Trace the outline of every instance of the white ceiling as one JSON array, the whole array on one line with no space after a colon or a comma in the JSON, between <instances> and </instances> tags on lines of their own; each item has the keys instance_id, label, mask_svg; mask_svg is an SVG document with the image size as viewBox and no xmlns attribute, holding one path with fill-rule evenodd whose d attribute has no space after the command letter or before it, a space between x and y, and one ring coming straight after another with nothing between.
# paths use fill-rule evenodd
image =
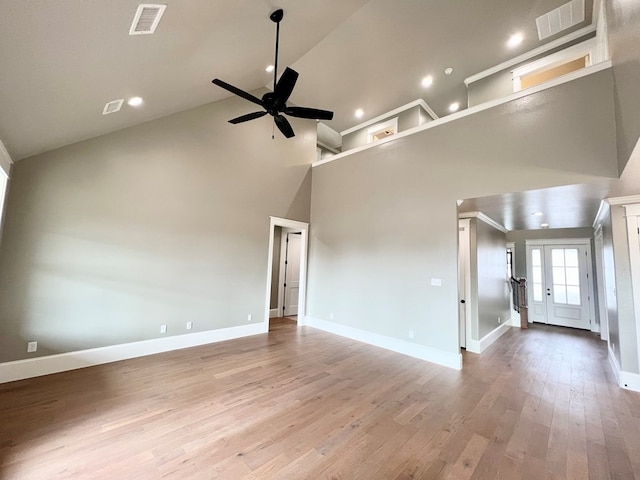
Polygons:
<instances>
[{"instance_id":1,"label":"white ceiling","mask_svg":"<svg viewBox=\"0 0 640 480\"><path fill-rule=\"evenodd\" d=\"M275 26L268 18L273 9L283 8L286 14L281 26L280 66L290 65L301 74L290 101L295 104L333 110L336 118L327 124L338 132L421 97L442 117L450 102L466 103L465 78L559 37L537 40L535 18L563 4L568 0L393 0L164 0L168 7L155 35L128 36L128 31L139 2L134 0L1 0L0 13L0 137L15 160L224 98L231 94L211 84L216 77L249 91L269 85L272 77L263 69L272 62ZM462 210L481 210L510 229L539 228L540 219L531 217L532 211L543 211L552 227L590 226L601 198L608 192L605 186L573 186L466 201ZM146 103L140 108L124 106L120 113L102 116L102 108L107 101L141 95ZM524 32L524 43L513 51L505 46L510 34ZM572 29L579 29L592 21L592 0L587 0L587 20ZM419 83L425 75L433 75L434 84L426 91ZM365 117L357 121L353 114L356 108L363 108ZM444 74L445 67L455 68L451 77ZM247 113L255 109L247 102Z\"/></svg>"}]
</instances>

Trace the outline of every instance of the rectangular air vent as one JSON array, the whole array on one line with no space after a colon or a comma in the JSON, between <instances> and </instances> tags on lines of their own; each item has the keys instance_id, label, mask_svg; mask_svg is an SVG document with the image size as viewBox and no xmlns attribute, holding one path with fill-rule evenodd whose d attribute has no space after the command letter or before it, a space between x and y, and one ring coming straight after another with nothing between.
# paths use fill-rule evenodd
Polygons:
<instances>
[{"instance_id":1,"label":"rectangular air vent","mask_svg":"<svg viewBox=\"0 0 640 480\"><path fill-rule=\"evenodd\" d=\"M578 24L585 20L585 0L573 0L537 18L536 23L540 41Z\"/></svg>"},{"instance_id":2,"label":"rectangular air vent","mask_svg":"<svg viewBox=\"0 0 640 480\"><path fill-rule=\"evenodd\" d=\"M129 33L131 35L150 34L154 33L167 6L168 5L156 4L140 4L134 17Z\"/></svg>"},{"instance_id":3,"label":"rectangular air vent","mask_svg":"<svg viewBox=\"0 0 640 480\"><path fill-rule=\"evenodd\" d=\"M103 111L103 115L106 115L112 113L118 112L121 108L123 104L124 100L125 99L120 99L112 101L111 101L105 104Z\"/></svg>"}]
</instances>

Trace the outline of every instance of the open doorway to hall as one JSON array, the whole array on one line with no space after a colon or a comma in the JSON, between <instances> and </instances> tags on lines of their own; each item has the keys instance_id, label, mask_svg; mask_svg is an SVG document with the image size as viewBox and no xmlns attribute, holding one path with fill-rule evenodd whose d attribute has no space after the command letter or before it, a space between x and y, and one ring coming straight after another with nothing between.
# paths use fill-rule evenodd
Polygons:
<instances>
[{"instance_id":1,"label":"open doorway to hall","mask_svg":"<svg viewBox=\"0 0 640 480\"><path fill-rule=\"evenodd\" d=\"M286 324L302 324L304 319L306 289L306 267L308 234L308 224L289 220L272 218L269 258L269 282L267 296L267 318L269 329Z\"/></svg>"}]
</instances>

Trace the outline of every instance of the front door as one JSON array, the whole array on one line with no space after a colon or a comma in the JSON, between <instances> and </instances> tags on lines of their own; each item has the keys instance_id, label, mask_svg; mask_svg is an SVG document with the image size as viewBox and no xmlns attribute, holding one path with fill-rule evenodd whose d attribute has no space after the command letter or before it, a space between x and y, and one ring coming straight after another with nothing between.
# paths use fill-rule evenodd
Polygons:
<instances>
[{"instance_id":1,"label":"front door","mask_svg":"<svg viewBox=\"0 0 640 480\"><path fill-rule=\"evenodd\" d=\"M589 330L591 326L590 311L591 311L588 273L590 266L588 246L584 244L555 244L551 245L527 245L527 252L529 288L529 317L530 321Z\"/></svg>"}]
</instances>

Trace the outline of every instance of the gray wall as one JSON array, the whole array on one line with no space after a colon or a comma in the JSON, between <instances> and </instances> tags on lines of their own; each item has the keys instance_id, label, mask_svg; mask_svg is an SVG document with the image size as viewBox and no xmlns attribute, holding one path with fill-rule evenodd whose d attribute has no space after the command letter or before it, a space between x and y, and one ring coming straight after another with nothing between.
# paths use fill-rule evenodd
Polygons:
<instances>
[{"instance_id":1,"label":"gray wall","mask_svg":"<svg viewBox=\"0 0 640 480\"><path fill-rule=\"evenodd\" d=\"M605 71L539 93L390 142L383 148L372 148L314 168L313 176L308 308L309 316L408 341L408 330L415 331L414 343L448 352L458 352L457 219L456 200L588 181L596 176L616 176L614 116L610 94L612 87L611 71ZM442 278L442 287L430 286L430 278Z\"/></svg>"},{"instance_id":2,"label":"gray wall","mask_svg":"<svg viewBox=\"0 0 640 480\"><path fill-rule=\"evenodd\" d=\"M278 296L280 261L281 243L282 227L276 226L274 230L273 255L272 267L271 284L270 305L270 309L275 309L278 305Z\"/></svg>"},{"instance_id":3,"label":"gray wall","mask_svg":"<svg viewBox=\"0 0 640 480\"><path fill-rule=\"evenodd\" d=\"M432 120L430 116L420 106L416 106L400 113L397 115L392 115L387 118L380 121L379 123L383 123L398 116L398 133L418 126ZM367 144L368 129L374 125L371 125L364 128L343 136L342 143L342 152L350 149Z\"/></svg>"},{"instance_id":4,"label":"gray wall","mask_svg":"<svg viewBox=\"0 0 640 480\"><path fill-rule=\"evenodd\" d=\"M500 326L500 324L510 320L509 288L506 278L506 234L476 219L472 219L471 228L475 233L472 238L472 250L475 246L475 268L472 267L472 283L477 283L477 327L472 324L472 339L479 340ZM497 322L500 316L500 323Z\"/></svg>"},{"instance_id":5,"label":"gray wall","mask_svg":"<svg viewBox=\"0 0 640 480\"><path fill-rule=\"evenodd\" d=\"M622 370L639 374L637 343L637 333L634 310L632 283L625 210L621 205L610 206L611 232L611 238L613 245L615 272L615 291L617 299L617 315L613 315L617 320L616 330L619 338L620 356L620 366Z\"/></svg>"},{"instance_id":6,"label":"gray wall","mask_svg":"<svg viewBox=\"0 0 640 480\"><path fill-rule=\"evenodd\" d=\"M609 345L620 366L622 362L620 347L620 337L618 317L618 311L616 291L616 272L612 225L610 211L607 206L607 212L602 221L603 247L602 255L603 259L604 292L606 301L609 335Z\"/></svg>"},{"instance_id":7,"label":"gray wall","mask_svg":"<svg viewBox=\"0 0 640 480\"><path fill-rule=\"evenodd\" d=\"M618 157L620 173L624 169L640 135L640 96L638 87L640 75L640 30L640 3L627 0L612 0L606 2L609 38L609 44L613 65L614 87L618 141Z\"/></svg>"},{"instance_id":8,"label":"gray wall","mask_svg":"<svg viewBox=\"0 0 640 480\"><path fill-rule=\"evenodd\" d=\"M246 101L231 98L20 161L13 168L4 236L0 252L0 362L26 358L26 341L39 341L38 356L159 337L161 324L168 324L168 335L185 334L185 323L192 320L195 332L247 324L248 313L256 323L264 318L270 215L302 221L309 221L311 173L310 164L315 158L315 122L294 121L295 140L271 139L271 122L262 120L235 126L226 121L247 111Z\"/></svg>"}]
</instances>

